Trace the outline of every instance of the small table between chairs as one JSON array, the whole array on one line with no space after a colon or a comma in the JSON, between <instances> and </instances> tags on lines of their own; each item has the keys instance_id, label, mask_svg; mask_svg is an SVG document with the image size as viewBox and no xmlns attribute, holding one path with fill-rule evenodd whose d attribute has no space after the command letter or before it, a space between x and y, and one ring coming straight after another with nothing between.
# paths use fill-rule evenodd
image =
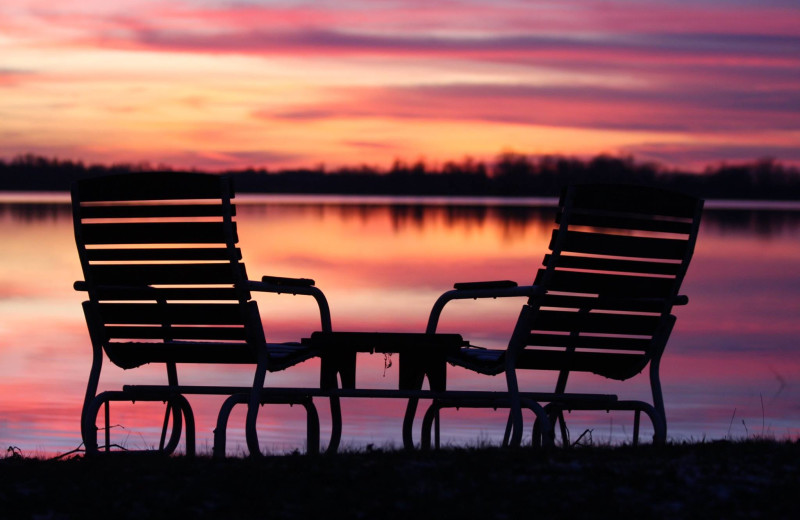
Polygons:
<instances>
[{"instance_id":1,"label":"small table between chairs","mask_svg":"<svg viewBox=\"0 0 800 520\"><path fill-rule=\"evenodd\" d=\"M314 332L310 337L302 340L303 344L319 350L321 354L321 365L320 385L322 389L337 389L337 373L341 379L341 389L356 389L356 353L379 353L386 354L399 353L399 390L419 390L424 377L428 377L430 389L437 392L446 390L446 358L468 344L459 334L443 334L380 332Z\"/></svg>"},{"instance_id":2,"label":"small table between chairs","mask_svg":"<svg viewBox=\"0 0 800 520\"><path fill-rule=\"evenodd\" d=\"M443 334L384 332L320 332L313 332L311 337L301 340L303 344L321 352L320 390L335 392L331 397L332 429L329 451L335 451L340 441L342 424L338 397L409 398L402 427L403 443L407 449L414 448L411 431L419 397L424 378L428 377L430 392L444 392L446 388L446 358L468 344L459 334ZM356 357L357 353L399 354L399 381L397 390L383 389L356 389ZM337 374L341 381L341 388L337 384Z\"/></svg>"}]
</instances>

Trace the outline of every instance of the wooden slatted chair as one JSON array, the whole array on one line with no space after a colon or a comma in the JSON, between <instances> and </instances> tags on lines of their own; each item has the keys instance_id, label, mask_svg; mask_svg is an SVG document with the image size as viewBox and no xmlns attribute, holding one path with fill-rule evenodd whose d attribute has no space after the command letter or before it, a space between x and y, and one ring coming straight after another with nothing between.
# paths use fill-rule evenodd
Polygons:
<instances>
[{"instance_id":1,"label":"wooden slatted chair","mask_svg":"<svg viewBox=\"0 0 800 520\"><path fill-rule=\"evenodd\" d=\"M216 394L232 396L219 415L215 436L215 456L224 456L225 430L231 407L238 403L248 403L248 446L255 446L255 421L259 402L303 404L308 412L308 451L318 450L318 417L310 396L261 393L267 371L283 370L318 354L300 343L267 344L256 302L250 298L253 290L313 295L318 301L323 330L330 330L330 313L324 296L311 280L267 277L260 282L249 281L239 248L231 179L225 176L192 173L148 172L104 177L79 181L71 189L75 237L84 277L74 288L89 293L83 307L93 348L93 361L82 411L81 432L87 453L98 452L96 419L103 404L106 409L106 451L111 447L108 426L108 409L111 401L163 401L168 403L159 449L170 454L179 444L183 422L186 426L186 454L194 453L194 418L186 394ZM253 386L179 385L177 366L186 363L210 365L247 364L254 366ZM128 385L119 390L97 393L104 353L112 363L124 369L133 369L149 363L165 364L166 384ZM166 439L170 415L173 421L170 438Z\"/></svg>"},{"instance_id":2,"label":"wooden slatted chair","mask_svg":"<svg viewBox=\"0 0 800 520\"><path fill-rule=\"evenodd\" d=\"M664 443L666 438L666 417L659 375L660 360L676 319L672 312L673 306L686 304L689 298L678 294L693 253L704 201L686 195L640 186L601 185L576 185L566 189L560 200L555 227L547 254L532 286L520 287L510 281L457 284L456 289L442 295L432 309L427 332L435 332L441 311L447 302L455 299L528 295L528 302L523 307L507 349L497 350L466 347L448 359L451 364L487 375L506 374L511 411L505 440L518 445L523 434L517 370L546 370L558 372L557 384L548 408L552 425L559 420L564 445L569 445L563 410L599 409L634 410L634 444L638 441L640 413L645 411L654 426L654 443ZM559 402L564 393L571 372L588 372L617 380L628 380L649 366L652 403L635 400ZM423 424L423 439L429 439L432 420L444 406L458 406L458 402L433 402ZM534 428L534 442L543 432L538 431Z\"/></svg>"}]
</instances>

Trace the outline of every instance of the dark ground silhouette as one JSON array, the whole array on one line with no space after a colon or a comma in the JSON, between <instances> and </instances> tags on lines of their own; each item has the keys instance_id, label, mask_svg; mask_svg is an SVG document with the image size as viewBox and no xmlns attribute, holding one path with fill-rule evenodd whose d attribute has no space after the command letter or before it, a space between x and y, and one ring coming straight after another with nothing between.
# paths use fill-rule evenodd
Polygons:
<instances>
[{"instance_id":1,"label":"dark ground silhouette","mask_svg":"<svg viewBox=\"0 0 800 520\"><path fill-rule=\"evenodd\" d=\"M7 519L54 518L181 518L290 519L321 518L510 518L670 519L681 518L797 518L797 484L800 480L800 442L719 442L632 448L589 447L545 452L525 448L514 450L497 448L444 450L437 452L370 450L333 456L285 456L217 461L210 458L119 456L50 461L14 457L0 460L0 517Z\"/></svg>"}]
</instances>

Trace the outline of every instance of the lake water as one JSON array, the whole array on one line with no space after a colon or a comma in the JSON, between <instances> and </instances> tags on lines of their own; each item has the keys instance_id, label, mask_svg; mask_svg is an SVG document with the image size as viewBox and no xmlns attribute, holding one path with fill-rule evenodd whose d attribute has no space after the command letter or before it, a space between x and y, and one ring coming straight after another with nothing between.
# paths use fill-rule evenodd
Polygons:
<instances>
[{"instance_id":1,"label":"lake water","mask_svg":"<svg viewBox=\"0 0 800 520\"><path fill-rule=\"evenodd\" d=\"M545 252L554 213L554 200L482 201L477 200L240 196L240 240L250 279L268 275L314 278L331 304L334 330L422 332L435 298L455 282L503 279L529 284ZM691 298L688 306L676 308L678 323L662 360L662 376L671 441L771 436L780 439L800 436L800 204L722 203L708 203L694 259L682 291ZM0 195L0 448L15 446L27 455L56 455L80 446L79 417L92 352L80 306L83 295L72 290L72 282L82 277L73 241L70 208L65 194ZM440 331L461 333L474 344L503 348L507 342L522 299L454 302L444 312ZM344 400L343 447L401 446L400 429L403 407L400 401ZM319 327L313 299L300 296L258 295L268 341L298 340ZM460 410L443 414L442 442L461 445L500 442L505 421L504 412ZM160 406L145 404L112 406L113 442L133 448L157 444L162 412ZM304 448L304 417L301 407L265 406L260 414L261 445L275 453ZM586 431L595 443L630 441L631 413L592 412L567 416L573 440ZM358 385L392 388L397 383L397 364L376 355L363 355L358 360ZM623 397L649 397L646 374L623 384L588 375L574 378L568 390L618 392ZM251 383L251 370L241 366L209 371L192 366L180 373L183 383L221 382L244 385ZM194 398L200 451L210 452L215 415L221 400L214 397ZM159 366L125 372L105 363L101 390L138 380L138 371L149 381L166 380ZM450 366L448 387L503 389L504 377L479 376ZM268 378L275 385L312 385L318 383L318 363L311 361ZM231 416L228 453L243 453L243 409ZM551 390L555 380L551 373L529 373L523 378L526 389ZM330 428L324 402L319 402L324 440ZM643 439L652 434L644 419Z\"/></svg>"}]
</instances>

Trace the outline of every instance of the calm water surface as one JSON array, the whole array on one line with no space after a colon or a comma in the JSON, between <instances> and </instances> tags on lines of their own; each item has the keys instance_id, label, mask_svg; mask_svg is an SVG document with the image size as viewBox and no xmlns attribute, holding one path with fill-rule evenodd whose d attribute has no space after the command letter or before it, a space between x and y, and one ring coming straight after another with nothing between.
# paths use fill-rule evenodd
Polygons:
<instances>
[{"instance_id":1,"label":"calm water surface","mask_svg":"<svg viewBox=\"0 0 800 520\"><path fill-rule=\"evenodd\" d=\"M240 196L239 224L241 244L250 279L271 275L314 278L331 303L334 330L393 331L424 331L429 310L438 295L458 281L508 279L530 284L545 251L554 214L553 201L531 200L483 205L470 200L358 199L292 197L264 198ZM783 439L800 435L800 204L763 205L719 203L707 205L696 253L683 289L691 303L675 310L679 320L661 364L670 438L678 441L768 435ZM80 445L79 414L90 364L91 350L80 306L82 295L72 290L72 282L82 277L73 241L70 211L64 194L0 197L0 447L16 446L26 454L60 454ZM504 347L523 300L456 301L445 310L440 331L461 333L475 345ZM351 447L400 445L401 401L345 400L343 445ZM313 299L297 296L259 295L258 299L269 341L298 340L319 327ZM443 441L461 445L500 441L505 420L503 412L464 410L443 415ZM156 445L162 410L155 404L113 406L114 442L132 448ZM304 449L303 409L269 405L261 411L262 446L275 452ZM630 413L595 412L568 416L573 439L588 430L594 442L627 442L632 428ZM397 360L365 355L358 359L358 386L393 387L397 381ZM650 388L644 375L623 385L590 375L573 378L570 390L616 392L627 398L647 397ZM183 383L249 384L252 370L241 367L210 371L191 366L180 374ZM163 372L155 366L124 372L106 363L100 389L110 389L132 381L165 381ZM220 398L195 398L199 449L210 451L215 416ZM317 385L319 364L313 361L269 377L274 385ZM478 376L450 366L448 374L450 388L504 388L504 378ZM243 453L242 409L231 417L228 452ZM556 381L551 373L524 374L525 388L549 391ZM319 403L325 439L329 423L323 402ZM646 420L643 437L651 435Z\"/></svg>"}]
</instances>

